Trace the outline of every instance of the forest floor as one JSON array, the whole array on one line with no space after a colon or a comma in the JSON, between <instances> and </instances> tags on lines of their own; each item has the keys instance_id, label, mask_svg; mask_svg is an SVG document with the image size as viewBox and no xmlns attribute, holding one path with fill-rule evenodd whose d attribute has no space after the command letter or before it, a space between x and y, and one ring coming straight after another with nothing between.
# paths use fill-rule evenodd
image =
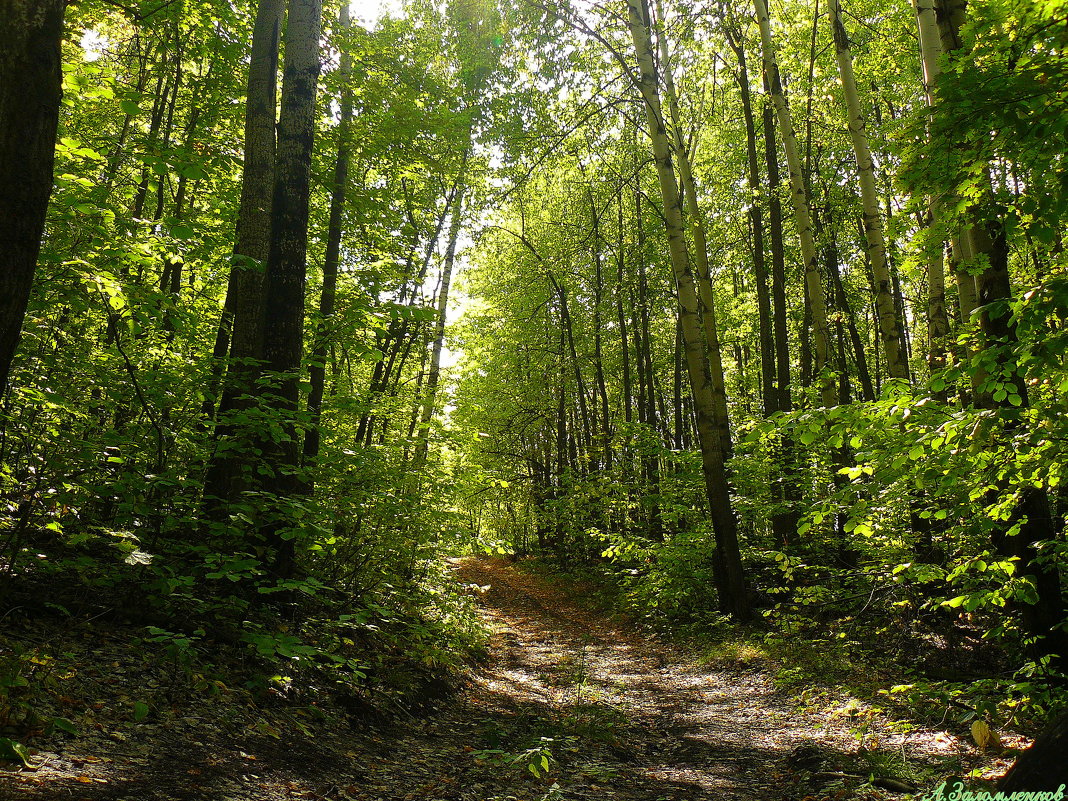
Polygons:
<instances>
[{"instance_id":1,"label":"forest floor","mask_svg":"<svg viewBox=\"0 0 1068 801\"><path fill-rule=\"evenodd\" d=\"M135 721L128 710L139 684L157 685L161 679L129 663L128 633L102 626L83 637L81 658L96 661L61 699L78 727L78 737L55 733L31 745L33 769L8 765L0 774L0 799L7 801L81 800L90 801L280 801L285 798L324 801L529 801L615 799L622 801L809 801L894 798L918 783L929 787L977 767L997 775L1010 760L984 756L950 730L894 725L853 702L835 712L820 704L800 710L795 698L776 690L767 666L741 661L711 669L681 648L658 640L591 607L583 586L550 579L495 557L462 559L454 566L457 579L475 592L492 635L488 656L455 691L426 701L419 713L410 711L373 724L296 709L270 715L215 697Z\"/></svg>"}]
</instances>

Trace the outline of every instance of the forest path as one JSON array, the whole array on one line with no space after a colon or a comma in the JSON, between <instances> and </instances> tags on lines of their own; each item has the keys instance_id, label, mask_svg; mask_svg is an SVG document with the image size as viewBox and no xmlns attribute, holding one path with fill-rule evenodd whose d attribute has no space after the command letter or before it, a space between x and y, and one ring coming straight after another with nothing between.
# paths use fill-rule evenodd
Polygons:
<instances>
[{"instance_id":1,"label":"forest path","mask_svg":"<svg viewBox=\"0 0 1068 801\"><path fill-rule=\"evenodd\" d=\"M75 720L79 736L58 735L32 743L34 769L0 768L0 801L562 801L781 801L889 798L885 790L866 787L846 792L833 782L838 770L868 774L856 765L862 755L941 761L950 757L960 772L979 763L959 740L943 731L882 732L880 752L859 751L850 730L864 722L818 708L802 713L788 697L776 693L768 670L736 663L727 671L701 666L682 650L608 618L585 602L586 588L492 556L454 561L455 579L470 588L492 633L488 656L454 692L433 688L414 710L371 724L364 709L316 717L300 706L246 707L241 694L182 693L173 667L148 660L127 626L89 622L58 640L78 669L62 676L59 702ZM152 716L139 722L130 718L131 703L155 688ZM822 790L811 787L816 775L823 775Z\"/></svg>"},{"instance_id":2,"label":"forest path","mask_svg":"<svg viewBox=\"0 0 1068 801\"><path fill-rule=\"evenodd\" d=\"M368 766L366 799L489 801L493 799L619 799L623 801L720 801L788 798L782 763L790 748L813 736L810 720L791 723L793 717L773 693L768 678L760 673L723 673L696 666L663 645L614 624L574 600L560 585L522 570L500 558L482 557L457 562L456 579L477 589L482 611L493 632L489 660L441 713L414 724L397 739L382 744L389 750ZM528 764L549 775L537 779L529 772Z\"/></svg>"}]
</instances>

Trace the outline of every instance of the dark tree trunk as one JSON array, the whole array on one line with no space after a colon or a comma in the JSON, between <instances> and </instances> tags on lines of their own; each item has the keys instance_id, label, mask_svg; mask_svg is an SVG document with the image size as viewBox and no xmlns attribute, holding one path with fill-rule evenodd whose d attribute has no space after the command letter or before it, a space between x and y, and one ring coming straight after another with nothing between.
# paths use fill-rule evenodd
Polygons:
<instances>
[{"instance_id":1,"label":"dark tree trunk","mask_svg":"<svg viewBox=\"0 0 1068 801\"><path fill-rule=\"evenodd\" d=\"M66 0L0 0L0 396L6 390L12 361L20 336L42 239L47 208L53 184L53 166L62 81L60 48Z\"/></svg>"},{"instance_id":2,"label":"dark tree trunk","mask_svg":"<svg viewBox=\"0 0 1068 801\"><path fill-rule=\"evenodd\" d=\"M320 424L325 387L327 347L334 310L342 234L342 226L348 179L350 155L349 132L353 115L352 93L347 83L351 73L351 54L343 48L340 65L340 73L345 84L342 89L340 117L337 133L338 141L330 209L316 340L309 370L310 387L307 405L311 417L304 441L303 458L305 465L311 466L318 457L321 440ZM345 33L350 24L348 3L343 2L339 16L339 31Z\"/></svg>"},{"instance_id":3,"label":"dark tree trunk","mask_svg":"<svg viewBox=\"0 0 1068 801\"><path fill-rule=\"evenodd\" d=\"M260 359L262 336L263 270L268 258L271 235L271 204L275 170L277 81L280 35L286 0L261 0L255 24L246 105L245 136L245 156L239 214L235 234L234 260L227 291L227 303L233 316L230 351L231 359Z\"/></svg>"},{"instance_id":4,"label":"dark tree trunk","mask_svg":"<svg viewBox=\"0 0 1068 801\"><path fill-rule=\"evenodd\" d=\"M1056 561L1038 561L1035 542L1057 539L1058 527L1051 514L1048 496L1045 489L1027 485L1020 490L1020 499L1013 517L1002 530L995 532L993 543L999 553L1020 558L1021 571L1035 577L1036 601L1019 605L1025 631L1037 640L1033 647L1036 657L1052 652L1060 658L1060 670L1068 664L1068 633L1060 627L1064 620L1060 571ZM980 308L980 324L987 348L1009 348L1018 342L1015 325L1008 310L997 306L996 302L1011 299L1012 293L1008 270L1008 246L1003 225L991 209L988 222L972 232L984 237L983 245L989 260L989 267L976 278L977 295ZM994 408L1014 409L1008 399L996 402L989 391L980 391L977 384L977 405ZM1019 376L1014 382L1023 409L1030 406L1026 383ZM997 356L998 366L1005 366L1014 356L1002 353ZM1009 429L1019 426L1018 418L1009 422Z\"/></svg>"},{"instance_id":5,"label":"dark tree trunk","mask_svg":"<svg viewBox=\"0 0 1068 801\"><path fill-rule=\"evenodd\" d=\"M219 408L220 418L236 407L239 398L252 393L256 372L255 364L261 356L263 266L267 262L270 234L271 191L275 162L275 132L279 38L286 0L261 0L256 17L249 68L245 118L244 166L233 258L224 305L213 351L215 371L209 396L204 405L204 417L210 421L214 412L214 395L224 371L226 376ZM212 454L205 481L206 506L210 517L220 510L219 501L234 500L242 488L240 454L225 450ZM236 431L222 418L215 434L218 441L232 438Z\"/></svg>"},{"instance_id":6,"label":"dark tree trunk","mask_svg":"<svg viewBox=\"0 0 1068 801\"><path fill-rule=\"evenodd\" d=\"M465 152L463 165L458 175L454 193L448 243L441 271L440 287L437 300L437 316L435 321L425 393L418 414L418 430L416 434L416 447L412 465L413 471L419 471L426 463L429 451L429 436L440 380L441 362L446 330L448 301L458 242L463 220L463 198L465 191L467 152Z\"/></svg>"},{"instance_id":7,"label":"dark tree trunk","mask_svg":"<svg viewBox=\"0 0 1068 801\"><path fill-rule=\"evenodd\" d=\"M617 266L616 307L620 336L620 342L622 362L623 404L624 420L628 423L632 422L632 413L633 396L630 348L628 339L627 318L624 309L624 269L625 265L624 212L624 202L622 189L618 198L618 243Z\"/></svg>"},{"instance_id":8,"label":"dark tree trunk","mask_svg":"<svg viewBox=\"0 0 1068 801\"><path fill-rule=\"evenodd\" d=\"M271 237L264 283L264 319L263 354L266 368L277 377L278 384L264 405L275 408L281 413L283 433L280 439L266 443L265 453L270 471L264 489L286 499L303 489L296 471L300 460L294 419L298 404L303 338L311 160L314 134L317 84L320 70L319 45L322 11L322 0L290 0L271 220ZM272 573L283 580L294 575L294 539L281 536L284 523L277 515L263 527L267 546L272 550Z\"/></svg>"},{"instance_id":9,"label":"dark tree trunk","mask_svg":"<svg viewBox=\"0 0 1068 801\"><path fill-rule=\"evenodd\" d=\"M1024 751L998 785L998 791L1005 793L1030 791L1054 793L1068 783L1068 761L1064 758L1068 750L1068 714L1062 714L1041 733L1030 748Z\"/></svg>"},{"instance_id":10,"label":"dark tree trunk","mask_svg":"<svg viewBox=\"0 0 1068 801\"><path fill-rule=\"evenodd\" d=\"M774 132L774 112L770 103L765 103L763 114L763 129L765 149L765 159L768 175L769 235L772 260L772 290L777 399L776 410L786 412L791 411L789 335L786 294L785 256L783 243L781 202L778 195L780 180L777 151Z\"/></svg>"},{"instance_id":11,"label":"dark tree trunk","mask_svg":"<svg viewBox=\"0 0 1068 801\"><path fill-rule=\"evenodd\" d=\"M792 410L789 338L786 292L786 273L782 226L781 202L778 196L780 181L777 149L774 135L775 117L771 103L766 101L763 111L764 156L767 169L769 202L768 229L772 262L772 282L773 324L776 370L777 411L788 412ZM784 435L776 450L775 458L780 470L776 495L783 508L772 516L771 522L773 535L777 547L786 549L795 536L800 518L799 508L800 495L794 463L795 447L788 433Z\"/></svg>"}]
</instances>

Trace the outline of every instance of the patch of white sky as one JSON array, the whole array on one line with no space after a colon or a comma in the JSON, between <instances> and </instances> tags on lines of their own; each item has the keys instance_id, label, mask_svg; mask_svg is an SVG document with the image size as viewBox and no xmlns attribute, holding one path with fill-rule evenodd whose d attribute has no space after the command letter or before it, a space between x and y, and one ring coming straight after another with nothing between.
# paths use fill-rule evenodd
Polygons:
<instances>
[{"instance_id":1,"label":"patch of white sky","mask_svg":"<svg viewBox=\"0 0 1068 801\"><path fill-rule=\"evenodd\" d=\"M403 14L403 5L402 0L353 0L349 4L350 14L353 19L360 22L364 27L370 29L374 28L384 16L398 17Z\"/></svg>"},{"instance_id":2,"label":"patch of white sky","mask_svg":"<svg viewBox=\"0 0 1068 801\"><path fill-rule=\"evenodd\" d=\"M90 29L86 29L81 37L80 42L84 55L85 61L96 61L102 56L108 45L108 40L97 31Z\"/></svg>"}]
</instances>

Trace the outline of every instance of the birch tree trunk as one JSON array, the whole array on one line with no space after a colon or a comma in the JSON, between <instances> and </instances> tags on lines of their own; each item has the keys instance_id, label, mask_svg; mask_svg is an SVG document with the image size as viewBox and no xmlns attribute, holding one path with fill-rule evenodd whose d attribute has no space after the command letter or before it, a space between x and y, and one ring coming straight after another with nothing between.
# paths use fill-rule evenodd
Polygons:
<instances>
[{"instance_id":1,"label":"birch tree trunk","mask_svg":"<svg viewBox=\"0 0 1068 801\"><path fill-rule=\"evenodd\" d=\"M675 91L670 50L663 22L663 0L657 0L657 12L661 23L657 32L665 92L667 96L673 143L683 190L680 202L684 206L694 244L694 251L698 292L701 303L701 321L706 340L711 392L715 410L717 431L721 441L720 446L725 459L731 458L732 446L724 374L711 277L706 230L697 195L697 190L690 163L689 152L681 124L677 95Z\"/></svg>"},{"instance_id":2,"label":"birch tree trunk","mask_svg":"<svg viewBox=\"0 0 1068 801\"><path fill-rule=\"evenodd\" d=\"M869 261L874 278L875 304L879 334L886 361L888 375L893 378L909 380L909 370L902 343L902 328L895 306L888 264L883 222L866 128L866 123L853 70L850 44L842 20L839 0L828 0L830 21L847 113L848 127L857 164L860 191L863 208L863 225Z\"/></svg>"},{"instance_id":3,"label":"birch tree trunk","mask_svg":"<svg viewBox=\"0 0 1068 801\"><path fill-rule=\"evenodd\" d=\"M943 52L943 38L938 19L938 0L912 0L916 18L927 105L934 107L938 82L941 75L941 59ZM950 269L955 281L958 292L958 302L962 320L965 325L976 307L976 291L974 278L967 272L965 266L972 258L967 231L950 231ZM945 226L942 209L942 198L932 197L929 203L932 224L937 231ZM945 296L944 275L939 286L937 265L934 271L929 270L929 297ZM940 327L940 321L936 321L935 328Z\"/></svg>"},{"instance_id":4,"label":"birch tree trunk","mask_svg":"<svg viewBox=\"0 0 1068 801\"><path fill-rule=\"evenodd\" d=\"M737 523L732 506L722 443L723 439L718 429L727 421L717 420L705 350L705 341L700 319L700 306L686 244L683 213L658 91L650 31L648 6L645 0L628 0L628 22L639 68L639 88L644 104L661 193L671 261L678 291L679 315L694 406L705 482L716 540L716 579L722 608L741 620L749 617L750 609L738 543Z\"/></svg>"},{"instance_id":5,"label":"birch tree trunk","mask_svg":"<svg viewBox=\"0 0 1068 801\"><path fill-rule=\"evenodd\" d=\"M805 280L812 327L812 341L815 359L814 369L815 379L820 385L821 400L825 406L835 406L836 398L834 384L830 376L830 333L824 289L818 263L810 210L804 184L796 138L790 112L781 82L774 45L771 35L770 20L765 0L753 0L759 25L764 68L773 104L778 120L780 136L786 156L789 174L791 202L805 266Z\"/></svg>"}]
</instances>

